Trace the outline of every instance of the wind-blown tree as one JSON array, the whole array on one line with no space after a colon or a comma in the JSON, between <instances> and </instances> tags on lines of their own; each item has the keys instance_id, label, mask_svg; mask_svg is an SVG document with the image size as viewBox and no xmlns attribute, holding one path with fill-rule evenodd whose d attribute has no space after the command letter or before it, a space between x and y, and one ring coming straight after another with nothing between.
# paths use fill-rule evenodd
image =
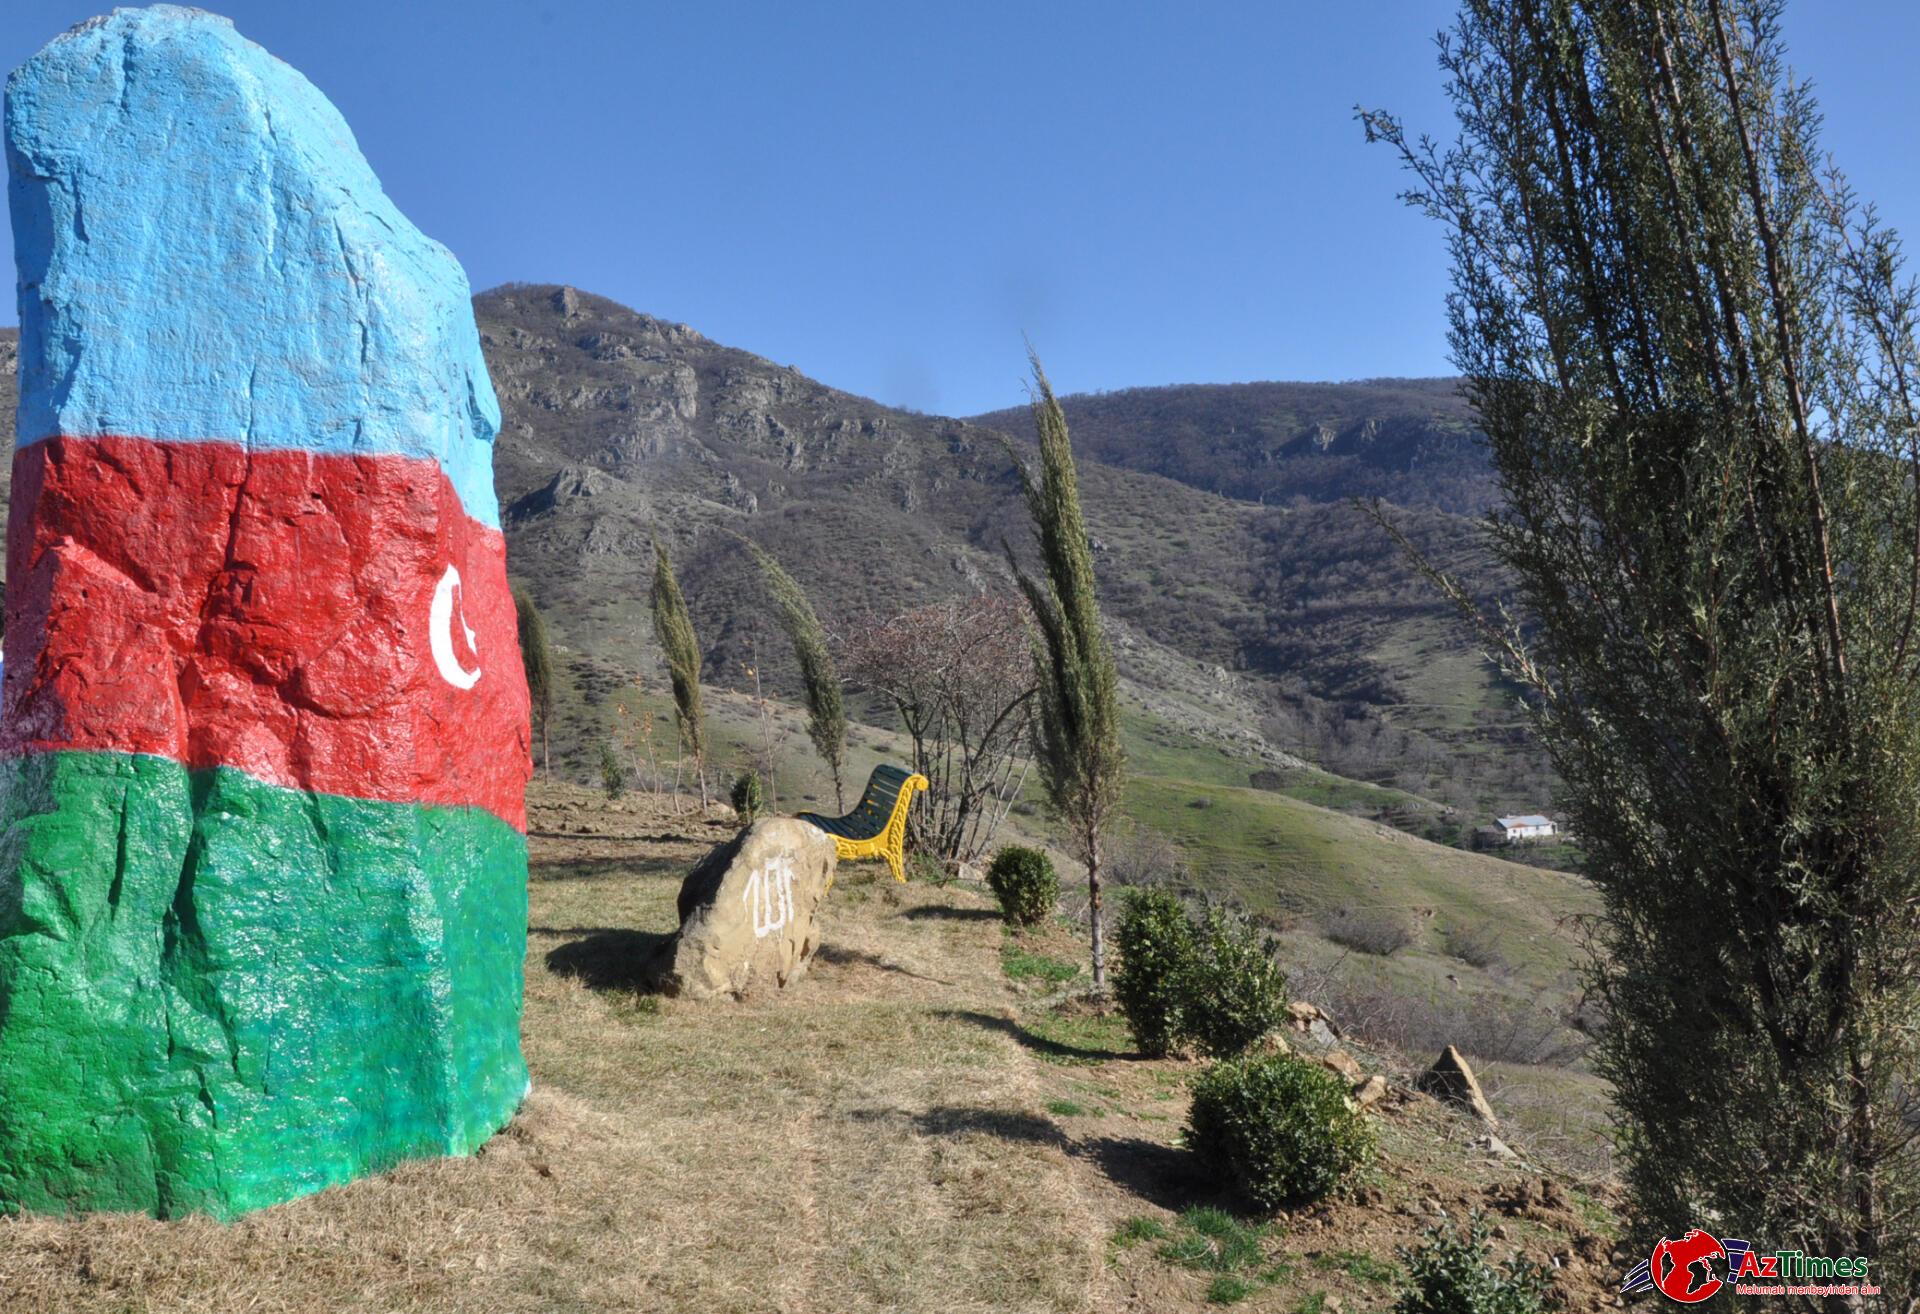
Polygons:
<instances>
[{"instance_id":1,"label":"wind-blown tree","mask_svg":"<svg viewBox=\"0 0 1920 1314\"><path fill-rule=\"evenodd\" d=\"M518 637L530 698L533 721L541 742L543 771L550 776L550 752L549 731L554 695L554 661L544 622L531 597L524 589L514 588L513 595L516 610Z\"/></svg>"},{"instance_id":2,"label":"wind-blown tree","mask_svg":"<svg viewBox=\"0 0 1920 1314\"><path fill-rule=\"evenodd\" d=\"M703 809L709 802L706 773L707 751L700 681L701 659L698 643L685 600L673 571L668 552L656 537L653 544L657 561L651 592L651 607L656 637L667 665L676 711L676 722L681 743L693 760Z\"/></svg>"},{"instance_id":3,"label":"wind-blown tree","mask_svg":"<svg viewBox=\"0 0 1920 1314\"><path fill-rule=\"evenodd\" d=\"M841 682L824 629L807 594L773 556L751 540L740 539L758 565L794 651L808 713L808 737L830 769L838 808L844 810L843 773L848 727Z\"/></svg>"},{"instance_id":4,"label":"wind-blown tree","mask_svg":"<svg viewBox=\"0 0 1920 1314\"><path fill-rule=\"evenodd\" d=\"M1920 1155L1915 1152L1920 960L1920 440L1916 298L1896 242L1819 154L1815 103L1783 64L1777 0L1467 0L1439 48L1461 134L1450 148L1411 138L1390 114L1362 113L1368 137L1395 146L1416 180L1408 199L1447 225L1452 255L1451 348L1488 441L1506 503L1489 521L1490 542L1517 579L1519 618L1480 617L1489 650L1524 687L1603 902L1591 982L1611 1014L1597 1053L1615 1092L1629 1183L1643 1233L1660 1235L1697 1225L1815 1254L1868 1256L1895 1309L1920 1293Z\"/></svg>"},{"instance_id":5,"label":"wind-blown tree","mask_svg":"<svg viewBox=\"0 0 1920 1314\"><path fill-rule=\"evenodd\" d=\"M1038 480L1017 460L1044 571L1037 579L1014 564L1015 574L1032 610L1037 630L1032 655L1038 690L1034 740L1036 759L1052 813L1070 830L1072 851L1086 866L1088 877L1092 988L1101 993L1106 985L1102 892L1102 836L1120 802L1126 763L1120 740L1117 673L1100 614L1091 547L1081 508L1067 422L1035 353L1029 353L1035 388L1032 406L1041 460Z\"/></svg>"}]
</instances>

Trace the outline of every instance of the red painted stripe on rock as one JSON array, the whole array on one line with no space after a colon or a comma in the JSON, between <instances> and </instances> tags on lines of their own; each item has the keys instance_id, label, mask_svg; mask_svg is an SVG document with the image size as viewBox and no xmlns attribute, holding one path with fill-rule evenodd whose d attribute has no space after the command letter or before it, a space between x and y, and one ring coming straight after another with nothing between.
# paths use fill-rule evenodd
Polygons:
<instances>
[{"instance_id":1,"label":"red painted stripe on rock","mask_svg":"<svg viewBox=\"0 0 1920 1314\"><path fill-rule=\"evenodd\" d=\"M2 755L83 748L157 754L196 768L228 765L275 785L344 796L448 806L478 806L525 830L524 787L531 772L528 703L502 534L467 517L449 481L432 461L388 455L351 456L111 437L48 439L15 452L9 529Z\"/></svg>"}]
</instances>

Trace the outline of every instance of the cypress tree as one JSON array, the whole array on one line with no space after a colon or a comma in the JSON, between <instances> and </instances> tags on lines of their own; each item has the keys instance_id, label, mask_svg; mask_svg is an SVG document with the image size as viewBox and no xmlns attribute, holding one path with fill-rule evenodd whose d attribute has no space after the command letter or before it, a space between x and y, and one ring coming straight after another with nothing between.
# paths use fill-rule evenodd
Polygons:
<instances>
[{"instance_id":1,"label":"cypress tree","mask_svg":"<svg viewBox=\"0 0 1920 1314\"><path fill-rule=\"evenodd\" d=\"M1920 1087L1920 466L1918 303L1897 243L1820 153L1816 104L1785 67L1778 0L1466 0L1439 48L1461 135L1451 148L1409 136L1390 114L1362 114L1368 137L1392 145L1415 177L1409 200L1445 224L1451 245L1450 337L1506 500L1489 524L1490 543L1516 578L1519 624L1476 616L1488 648L1523 687L1604 906L1590 983L1609 1013L1596 1053L1616 1100L1626 1172L1643 1239L1698 1226L1822 1254L1867 1256L1894 1309L1920 1296L1920 1160L1912 1093Z\"/></svg>"},{"instance_id":2,"label":"cypress tree","mask_svg":"<svg viewBox=\"0 0 1920 1314\"><path fill-rule=\"evenodd\" d=\"M554 694L554 662L544 621L527 591L516 587L513 591L516 612L519 643L530 697L533 722L540 736L543 771L550 776L550 751L549 730Z\"/></svg>"},{"instance_id":3,"label":"cypress tree","mask_svg":"<svg viewBox=\"0 0 1920 1314\"><path fill-rule=\"evenodd\" d=\"M1101 838L1121 799L1126 761L1120 741L1117 673L1099 609L1091 547L1081 508L1067 422L1036 354L1029 352L1035 388L1032 406L1042 463L1037 481L1022 463L1018 466L1044 569L1038 579L1013 566L1036 622L1033 656L1037 686L1035 756L1052 813L1069 828L1072 851L1085 864L1088 875L1092 981L1095 992L1106 987Z\"/></svg>"},{"instance_id":4,"label":"cypress tree","mask_svg":"<svg viewBox=\"0 0 1920 1314\"><path fill-rule=\"evenodd\" d=\"M830 768L838 807L844 810L843 771L848 724L840 679L823 628L807 594L778 561L757 544L742 537L742 541L760 569L794 651L800 670L807 709L809 738Z\"/></svg>"},{"instance_id":5,"label":"cypress tree","mask_svg":"<svg viewBox=\"0 0 1920 1314\"><path fill-rule=\"evenodd\" d=\"M682 591L674 574L668 552L656 537L653 544L657 561L650 598L655 632L668 668L676 709L676 722L681 742L693 759L703 807L708 803L706 772L707 751L700 684L701 660L697 639Z\"/></svg>"}]
</instances>

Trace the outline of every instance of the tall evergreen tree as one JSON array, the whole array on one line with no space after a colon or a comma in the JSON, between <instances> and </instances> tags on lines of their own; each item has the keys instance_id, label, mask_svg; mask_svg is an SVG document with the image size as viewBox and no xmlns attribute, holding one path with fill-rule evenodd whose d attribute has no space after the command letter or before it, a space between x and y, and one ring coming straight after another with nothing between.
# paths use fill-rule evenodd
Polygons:
<instances>
[{"instance_id":1,"label":"tall evergreen tree","mask_svg":"<svg viewBox=\"0 0 1920 1314\"><path fill-rule=\"evenodd\" d=\"M657 560L651 595L651 606L656 636L668 668L676 709L676 721L681 742L693 759L703 809L709 801L706 774L707 752L701 691L701 657L696 636L682 591L674 574L668 552L656 537L653 544Z\"/></svg>"},{"instance_id":2,"label":"tall evergreen tree","mask_svg":"<svg viewBox=\"0 0 1920 1314\"><path fill-rule=\"evenodd\" d=\"M1099 609L1091 547L1081 508L1067 422L1036 354L1029 352L1034 381L1033 413L1042 463L1037 482L1022 463L1019 467L1044 571L1038 580L1015 565L1016 578L1032 609L1037 629L1033 652L1038 694L1034 753L1052 812L1069 828L1073 852L1087 867L1093 989L1101 992L1106 987L1101 838L1123 794L1125 759L1120 740L1116 670Z\"/></svg>"},{"instance_id":3,"label":"tall evergreen tree","mask_svg":"<svg viewBox=\"0 0 1920 1314\"><path fill-rule=\"evenodd\" d=\"M808 714L808 736L830 769L838 807L844 810L843 772L848 726L842 687L824 629L805 591L772 555L744 536L741 540L760 569L793 648L800 670Z\"/></svg>"},{"instance_id":4,"label":"tall evergreen tree","mask_svg":"<svg viewBox=\"0 0 1920 1314\"><path fill-rule=\"evenodd\" d=\"M1527 628L1481 617L1488 647L1524 686L1605 907L1591 983L1611 1013L1597 1053L1615 1091L1627 1173L1645 1235L1700 1225L1816 1254L1868 1256L1895 1309L1920 1295L1920 1170L1914 1101L1920 1072L1920 541L1917 304L1897 243L1821 157L1815 103L1784 67L1778 0L1467 0L1439 48L1461 135L1451 148L1409 137L1390 114L1363 113L1368 136L1395 146L1416 180L1408 199L1447 225L1452 253L1451 342L1506 497L1490 524L1491 545L1513 571Z\"/></svg>"},{"instance_id":5,"label":"tall evergreen tree","mask_svg":"<svg viewBox=\"0 0 1920 1314\"><path fill-rule=\"evenodd\" d=\"M530 697L533 722L541 741L543 771L550 776L550 750L549 729L554 697L554 661L544 621L530 596L524 589L517 588L513 590L517 620L518 636Z\"/></svg>"}]
</instances>

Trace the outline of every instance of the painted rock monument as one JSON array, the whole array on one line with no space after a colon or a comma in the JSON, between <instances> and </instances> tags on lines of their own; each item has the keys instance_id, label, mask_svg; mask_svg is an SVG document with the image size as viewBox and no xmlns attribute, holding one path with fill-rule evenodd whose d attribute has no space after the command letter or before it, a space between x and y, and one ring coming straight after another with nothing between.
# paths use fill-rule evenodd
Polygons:
<instances>
[{"instance_id":1,"label":"painted rock monument","mask_svg":"<svg viewBox=\"0 0 1920 1314\"><path fill-rule=\"evenodd\" d=\"M524 787L530 772L527 701L490 467L498 416L460 266L388 200L339 114L312 85L212 14L163 6L118 12L62 35L12 74L4 127L19 278L21 390L8 541L0 848L0 1210L124 1210L228 1216L351 1179L406 1157L469 1153L509 1119L528 1087L518 1040L526 917Z\"/></svg>"}]
</instances>

